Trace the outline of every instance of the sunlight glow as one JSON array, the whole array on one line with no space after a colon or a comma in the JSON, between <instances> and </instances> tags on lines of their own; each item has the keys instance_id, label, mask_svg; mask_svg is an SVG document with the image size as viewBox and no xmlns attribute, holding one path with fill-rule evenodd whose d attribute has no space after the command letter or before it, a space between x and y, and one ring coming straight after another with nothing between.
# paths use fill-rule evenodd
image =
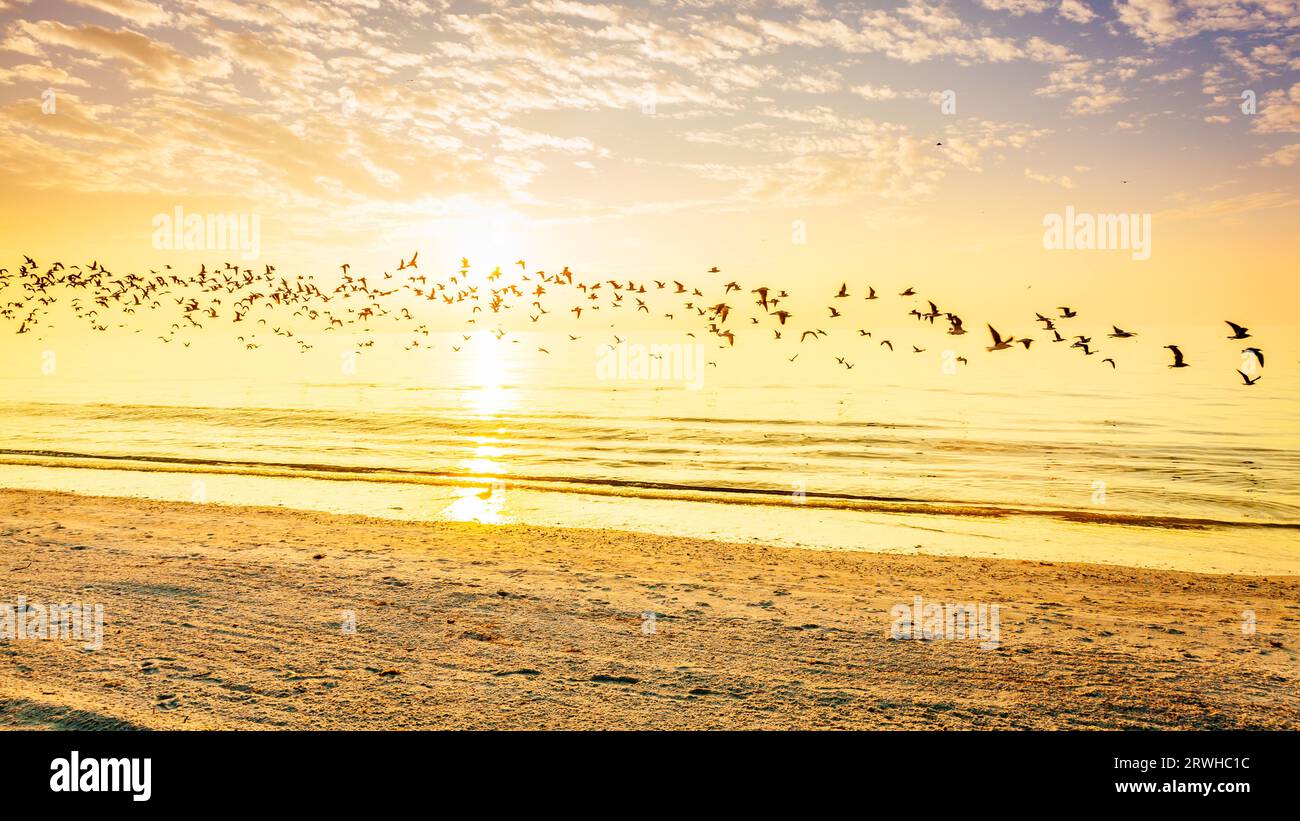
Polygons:
<instances>
[{"instance_id":1,"label":"sunlight glow","mask_svg":"<svg viewBox=\"0 0 1300 821\"><path fill-rule=\"evenodd\" d=\"M498 482L486 487L457 488L455 492L458 497L438 514L440 518L452 521L465 522L476 522L484 524L505 524L510 520L503 515L504 501L504 485Z\"/></svg>"},{"instance_id":2,"label":"sunlight glow","mask_svg":"<svg viewBox=\"0 0 1300 821\"><path fill-rule=\"evenodd\" d=\"M511 371L505 344L497 339L492 332L485 329L476 333L470 343L469 369L466 382L471 386L466 403L480 418L492 418L502 413L513 403L510 389L506 387Z\"/></svg>"}]
</instances>

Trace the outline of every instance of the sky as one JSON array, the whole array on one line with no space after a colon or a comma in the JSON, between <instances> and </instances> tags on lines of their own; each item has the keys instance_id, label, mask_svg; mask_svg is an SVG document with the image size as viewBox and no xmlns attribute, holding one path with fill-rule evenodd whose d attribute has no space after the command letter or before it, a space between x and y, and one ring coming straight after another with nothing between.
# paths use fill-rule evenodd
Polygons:
<instances>
[{"instance_id":1,"label":"sky","mask_svg":"<svg viewBox=\"0 0 1300 821\"><path fill-rule=\"evenodd\" d=\"M232 213L258 217L257 250L240 264L292 272L390 269L419 249L423 268L455 269L462 256L487 269L526 258L530 268L635 276L697 275L715 264L730 276L786 287L835 287L842 279L935 292L996 317L1036 301L1105 304L1121 321L1218 322L1222 312L1293 326L1300 254L1300 1L1274 0L990 0L829 3L813 1L595 3L560 0L529 2L150 2L146 0L0 1L0 244L12 269L21 251L45 260L98 261L116 271L232 259L237 252L158 247L159 215ZM1126 250L1047 250L1043 220L1070 207L1077 213L1151 215L1150 255L1143 260Z\"/></svg>"}]
</instances>

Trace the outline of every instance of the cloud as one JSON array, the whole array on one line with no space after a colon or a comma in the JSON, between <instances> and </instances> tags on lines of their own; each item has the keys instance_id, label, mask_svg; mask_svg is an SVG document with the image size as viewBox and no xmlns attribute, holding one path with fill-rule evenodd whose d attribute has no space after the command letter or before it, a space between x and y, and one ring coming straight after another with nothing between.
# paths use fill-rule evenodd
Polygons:
<instances>
[{"instance_id":1,"label":"cloud","mask_svg":"<svg viewBox=\"0 0 1300 821\"><path fill-rule=\"evenodd\" d=\"M1030 169L1026 168L1024 172L1026 178L1038 182L1048 184L1058 185L1066 189L1070 189L1074 188L1074 183L1070 177L1065 175L1055 176L1035 172Z\"/></svg>"},{"instance_id":2,"label":"cloud","mask_svg":"<svg viewBox=\"0 0 1300 821\"><path fill-rule=\"evenodd\" d=\"M1277 150L1265 156L1259 163L1263 166L1274 166L1291 167L1300 164L1300 143L1292 143Z\"/></svg>"},{"instance_id":3,"label":"cloud","mask_svg":"<svg viewBox=\"0 0 1300 821\"><path fill-rule=\"evenodd\" d=\"M1003 11L1015 16L1019 16L1031 13L1040 13L1046 10L1051 4L1047 0L980 0L981 5L990 10Z\"/></svg>"},{"instance_id":4,"label":"cloud","mask_svg":"<svg viewBox=\"0 0 1300 821\"><path fill-rule=\"evenodd\" d=\"M1300 23L1300 5L1294 0L1116 0L1115 6L1118 20L1136 36L1151 44L1164 45L1211 31L1237 31L1278 32L1293 31Z\"/></svg>"},{"instance_id":5,"label":"cloud","mask_svg":"<svg viewBox=\"0 0 1300 821\"><path fill-rule=\"evenodd\" d=\"M1078 115L1089 115L1104 112L1126 101L1128 97L1120 90L1124 80L1132 76L1132 67L1116 61L1110 63L1088 60L1074 60L1055 67L1049 72L1047 83L1034 91L1035 96L1070 96L1068 112Z\"/></svg>"},{"instance_id":6,"label":"cloud","mask_svg":"<svg viewBox=\"0 0 1300 821\"><path fill-rule=\"evenodd\" d=\"M157 5L146 0L69 0L72 4L92 9L147 27L163 25L173 20L172 14Z\"/></svg>"},{"instance_id":7,"label":"cloud","mask_svg":"<svg viewBox=\"0 0 1300 821\"><path fill-rule=\"evenodd\" d=\"M865 99L874 101L879 100L890 100L898 98L899 93L893 89L887 86L873 86L869 84L853 87L852 91Z\"/></svg>"},{"instance_id":8,"label":"cloud","mask_svg":"<svg viewBox=\"0 0 1300 821\"><path fill-rule=\"evenodd\" d=\"M1087 23L1098 16L1083 0L1061 0L1061 8L1057 10L1058 14L1074 23Z\"/></svg>"},{"instance_id":9,"label":"cloud","mask_svg":"<svg viewBox=\"0 0 1300 821\"><path fill-rule=\"evenodd\" d=\"M6 68L0 68L0 85L8 85L25 82L51 86L87 86L86 82L82 79L72 75L63 69L55 66L29 63L22 63Z\"/></svg>"},{"instance_id":10,"label":"cloud","mask_svg":"<svg viewBox=\"0 0 1300 821\"><path fill-rule=\"evenodd\" d=\"M62 47L84 52L126 64L134 79L142 85L157 86L179 81L196 71L198 63L171 46L134 31L122 29L111 29L96 25L71 26L55 21L46 20L22 25L22 31L33 40L48 46Z\"/></svg>"},{"instance_id":11,"label":"cloud","mask_svg":"<svg viewBox=\"0 0 1300 821\"><path fill-rule=\"evenodd\" d=\"M982 6L941 0L900 0L887 4L829 4L806 0L605 4L580 0L465 3L346 0L252 4L221 0L173 4L146 0L70 0L55 19L37 19L21 4L0 35L0 132L5 181L75 190L205 193L273 204L292 215L346 214L357 223L411 210L502 202L538 218L676 207L765 208L796 202L906 208L934 197L959 174L990 174L1019 180L1023 164L1007 158L1049 133L1061 111L1044 111L1041 98L1056 98L1084 137L1130 132L1172 104L1167 84L1199 73L1220 106L1238 93L1243 74L1262 77L1255 134L1295 133L1297 93L1267 82L1294 67L1295 35L1285 31L1296 1L1120 0L1115 7L1090 0L983 0ZM969 88L974 112L982 89L1010 81L1040 98L1008 93L996 120L941 115L939 109L900 101L933 100L936 88ZM47 85L59 89L60 120L41 118L36 92ZM1102 43L1076 28L1101 16L1119 35ZM681 190L656 200L661 174L680 182ZM1182 102L1194 122L1225 113ZM1065 186L1068 177L1024 171L1027 178ZM1212 31L1224 36L1190 41L1192 33ZM1043 161L1068 170L1072 157ZM884 111L896 122L863 116Z\"/></svg>"},{"instance_id":12,"label":"cloud","mask_svg":"<svg viewBox=\"0 0 1300 821\"><path fill-rule=\"evenodd\" d=\"M1150 42L1165 42L1191 35L1178 23L1176 6L1173 0L1123 0L1116 3L1118 19L1137 36Z\"/></svg>"},{"instance_id":13,"label":"cloud","mask_svg":"<svg viewBox=\"0 0 1300 821\"><path fill-rule=\"evenodd\" d=\"M1285 208L1292 208L1300 204L1300 197L1295 192L1276 190L1262 190L1211 200L1205 200L1186 206L1161 212L1158 217L1180 220L1199 219L1219 219L1238 216L1247 213Z\"/></svg>"},{"instance_id":14,"label":"cloud","mask_svg":"<svg viewBox=\"0 0 1300 821\"><path fill-rule=\"evenodd\" d=\"M1260 98L1257 108L1257 113L1254 117L1252 131L1259 134L1300 133L1300 82L1291 85L1289 89L1271 91Z\"/></svg>"},{"instance_id":15,"label":"cloud","mask_svg":"<svg viewBox=\"0 0 1300 821\"><path fill-rule=\"evenodd\" d=\"M1060 16L1072 22L1083 24L1095 19L1097 15L1092 10L1083 0L1061 0L1059 11Z\"/></svg>"}]
</instances>

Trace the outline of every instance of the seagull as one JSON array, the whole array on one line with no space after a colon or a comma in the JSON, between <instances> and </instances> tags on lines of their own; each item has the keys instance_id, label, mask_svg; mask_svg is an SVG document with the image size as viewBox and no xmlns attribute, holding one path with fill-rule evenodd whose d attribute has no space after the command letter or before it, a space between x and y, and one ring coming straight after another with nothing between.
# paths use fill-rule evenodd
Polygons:
<instances>
[{"instance_id":1,"label":"seagull","mask_svg":"<svg viewBox=\"0 0 1300 821\"><path fill-rule=\"evenodd\" d=\"M991 325L987 325L992 337L994 345L985 349L988 351L1002 350L1009 349L1014 341L1014 339L1009 337L1004 340L996 330Z\"/></svg>"},{"instance_id":2,"label":"seagull","mask_svg":"<svg viewBox=\"0 0 1300 821\"><path fill-rule=\"evenodd\" d=\"M1242 350L1243 354L1248 352L1254 354L1259 363L1260 367L1264 365L1264 356L1261 349L1254 347L1249 347Z\"/></svg>"},{"instance_id":3,"label":"seagull","mask_svg":"<svg viewBox=\"0 0 1300 821\"><path fill-rule=\"evenodd\" d=\"M1058 306L1061 312L1061 318L1072 318L1078 315L1077 313L1066 306Z\"/></svg>"},{"instance_id":4,"label":"seagull","mask_svg":"<svg viewBox=\"0 0 1300 821\"><path fill-rule=\"evenodd\" d=\"M1111 358L1106 358L1101 361L1111 364L1112 369L1116 369L1116 362Z\"/></svg>"},{"instance_id":5,"label":"seagull","mask_svg":"<svg viewBox=\"0 0 1300 821\"><path fill-rule=\"evenodd\" d=\"M1130 332L1120 329L1116 326L1112 326L1114 332L1108 335L1109 337L1116 338L1130 338L1137 335L1135 332Z\"/></svg>"},{"instance_id":6,"label":"seagull","mask_svg":"<svg viewBox=\"0 0 1300 821\"><path fill-rule=\"evenodd\" d=\"M1224 321L1232 328L1234 335L1227 338L1230 339L1245 339L1250 337L1250 335L1247 328L1239 325L1230 321Z\"/></svg>"},{"instance_id":7,"label":"seagull","mask_svg":"<svg viewBox=\"0 0 1300 821\"><path fill-rule=\"evenodd\" d=\"M1241 376L1243 380L1245 385L1251 386L1258 382L1261 376L1257 376L1253 378L1253 379L1243 372L1238 370L1239 375Z\"/></svg>"},{"instance_id":8,"label":"seagull","mask_svg":"<svg viewBox=\"0 0 1300 821\"><path fill-rule=\"evenodd\" d=\"M1172 351L1174 358L1174 362L1167 367L1176 368L1188 367L1188 366L1180 349L1175 345L1166 345L1165 348Z\"/></svg>"}]
</instances>

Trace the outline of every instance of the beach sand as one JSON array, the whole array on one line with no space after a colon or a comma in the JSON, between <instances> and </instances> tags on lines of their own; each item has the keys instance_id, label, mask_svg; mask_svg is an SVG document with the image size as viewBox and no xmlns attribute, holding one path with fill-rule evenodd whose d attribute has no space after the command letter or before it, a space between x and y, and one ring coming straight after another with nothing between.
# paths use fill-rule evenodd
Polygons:
<instances>
[{"instance_id":1,"label":"beach sand","mask_svg":"<svg viewBox=\"0 0 1300 821\"><path fill-rule=\"evenodd\" d=\"M0 489L0 603L103 603L106 623L102 649L89 651L73 640L0 639L0 726L31 728L255 729L540 728L1300 728L1297 650L1300 646L1300 577L1220 576L1093 565L771 548L622 532L394 521L281 509L159 502ZM984 650L978 640L894 640L890 608L920 595L926 602L999 604L1000 644ZM345 610L355 613L356 632L344 632Z\"/></svg>"}]
</instances>

